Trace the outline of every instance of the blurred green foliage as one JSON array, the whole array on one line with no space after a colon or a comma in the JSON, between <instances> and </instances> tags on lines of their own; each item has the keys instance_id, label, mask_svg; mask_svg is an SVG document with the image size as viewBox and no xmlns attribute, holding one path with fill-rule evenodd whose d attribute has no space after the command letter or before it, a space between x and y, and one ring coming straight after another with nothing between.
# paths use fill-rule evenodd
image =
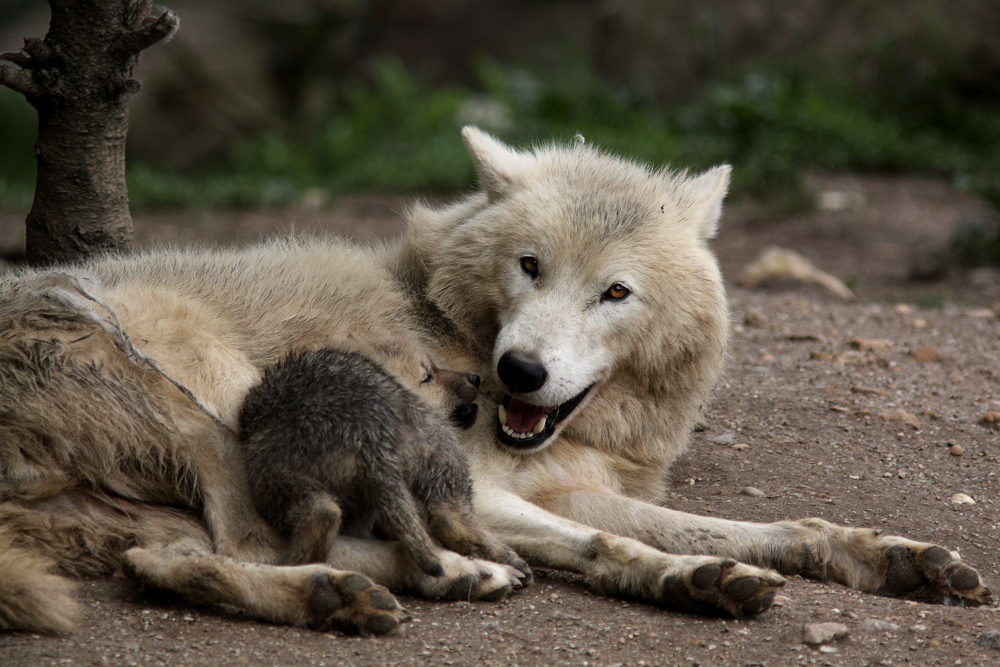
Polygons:
<instances>
[{"instance_id":1,"label":"blurred green foliage","mask_svg":"<svg viewBox=\"0 0 1000 667\"><path fill-rule=\"evenodd\" d=\"M479 64L480 90L429 87L421 82L396 61L375 62L368 80L346 86L344 111L330 117L310 140L295 142L272 130L241 144L224 163L197 177L175 175L142 164L130 168L130 190L135 206L244 206L294 202L308 189L321 188L334 195L357 190L447 192L469 186L475 177L457 134L464 122L477 122L514 145L527 146L539 141L568 140L579 132L595 145L657 164L699 169L723 162L734 163L734 195L750 194L768 201L777 212L790 212L809 203L800 181L806 171L920 172L945 176L987 195L1000 193L1000 110L969 105L948 108L947 122L920 121L847 90L777 75L754 74L737 84L718 84L699 100L670 111L616 93L594 78L562 86L545 82L524 71L504 69L489 60Z\"/></svg>"}]
</instances>

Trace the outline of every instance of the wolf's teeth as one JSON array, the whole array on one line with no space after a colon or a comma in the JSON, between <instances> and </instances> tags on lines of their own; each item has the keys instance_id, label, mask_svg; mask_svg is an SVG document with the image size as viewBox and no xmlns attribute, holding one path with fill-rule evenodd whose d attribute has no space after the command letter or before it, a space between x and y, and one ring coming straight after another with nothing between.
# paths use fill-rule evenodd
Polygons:
<instances>
[{"instance_id":1,"label":"wolf's teeth","mask_svg":"<svg viewBox=\"0 0 1000 667\"><path fill-rule=\"evenodd\" d=\"M542 417L535 425L532 430L534 434L540 434L545 428L547 419Z\"/></svg>"},{"instance_id":2,"label":"wolf's teeth","mask_svg":"<svg viewBox=\"0 0 1000 667\"><path fill-rule=\"evenodd\" d=\"M502 425L506 425L507 421L506 409L504 408L503 404L498 404L498 412L499 420Z\"/></svg>"}]
</instances>

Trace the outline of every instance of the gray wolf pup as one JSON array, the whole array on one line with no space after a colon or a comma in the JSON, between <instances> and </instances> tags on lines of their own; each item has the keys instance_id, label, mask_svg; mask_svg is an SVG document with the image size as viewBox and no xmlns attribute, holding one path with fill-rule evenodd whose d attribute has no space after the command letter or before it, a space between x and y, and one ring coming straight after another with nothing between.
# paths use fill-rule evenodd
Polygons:
<instances>
[{"instance_id":1,"label":"gray wolf pup","mask_svg":"<svg viewBox=\"0 0 1000 667\"><path fill-rule=\"evenodd\" d=\"M428 574L439 578L445 574L431 537L456 552L508 563L528 573L527 565L512 552L475 527L472 512L472 481L450 419L458 426L468 428L475 421L479 376L436 368L429 358L408 358L418 379L414 391L404 388L386 369L360 353L335 348L291 354L266 371L262 382L249 392L239 418L240 443L250 489L261 516L291 539L286 561L293 564L322 561L327 555L338 532L359 537L369 536L376 521L387 536L400 542L405 552Z\"/></svg>"},{"instance_id":2,"label":"gray wolf pup","mask_svg":"<svg viewBox=\"0 0 1000 667\"><path fill-rule=\"evenodd\" d=\"M414 206L403 238L373 251L330 241L273 244L241 251L167 251L126 258L106 258L58 273L32 270L0 279L0 512L18 519L0 521L0 581L14 582L0 592L0 615L6 627L69 628L62 581L40 576L52 561L68 574L108 572L121 561L136 578L205 601L225 601L274 621L305 624L326 609L317 576L339 591L351 589L344 571L355 570L389 588L442 596L457 581L477 600L519 582L511 568L440 551L447 577L414 573L401 549L388 542L337 538L324 565L267 569L276 557L273 537L255 516L235 455L230 423L263 369L291 351L333 346L351 332L361 341L389 328L421 336L440 365L480 375L480 420L459 438L471 461L476 519L530 563L580 572L597 590L676 608L747 616L768 610L783 574L797 573L870 592L936 602L982 604L991 597L976 571L944 547L813 519L758 524L685 514L660 506L669 466L684 448L723 366L729 330L725 289L707 241L715 234L729 180L728 166L693 175L655 169L603 153L581 142L517 151L473 127L461 134L478 173L480 190L448 206ZM361 628L381 609L354 597L336 613L357 614ZM166 507L191 509L168 541L153 523L177 520ZM70 544L40 527L59 520L82 537ZM110 508L127 507L127 522Z\"/></svg>"}]
</instances>

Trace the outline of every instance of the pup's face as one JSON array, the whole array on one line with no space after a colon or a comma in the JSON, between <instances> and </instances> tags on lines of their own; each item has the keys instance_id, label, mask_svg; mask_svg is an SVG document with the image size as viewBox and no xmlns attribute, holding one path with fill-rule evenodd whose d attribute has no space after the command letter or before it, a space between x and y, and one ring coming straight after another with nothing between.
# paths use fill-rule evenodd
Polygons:
<instances>
[{"instance_id":1,"label":"pup's face","mask_svg":"<svg viewBox=\"0 0 1000 667\"><path fill-rule=\"evenodd\" d=\"M405 338L390 338L386 340L376 340L364 351L380 363L405 388L416 393L427 405L445 414L456 427L466 429L472 426L477 416L478 406L475 402L481 380L476 374L440 369L416 342Z\"/></svg>"},{"instance_id":2,"label":"pup's face","mask_svg":"<svg viewBox=\"0 0 1000 667\"><path fill-rule=\"evenodd\" d=\"M422 376L415 390L420 397L429 404L449 415L451 421L457 428L468 429L474 424L479 406L474 402L477 397L481 378L474 374L437 368L428 357L421 365Z\"/></svg>"}]
</instances>

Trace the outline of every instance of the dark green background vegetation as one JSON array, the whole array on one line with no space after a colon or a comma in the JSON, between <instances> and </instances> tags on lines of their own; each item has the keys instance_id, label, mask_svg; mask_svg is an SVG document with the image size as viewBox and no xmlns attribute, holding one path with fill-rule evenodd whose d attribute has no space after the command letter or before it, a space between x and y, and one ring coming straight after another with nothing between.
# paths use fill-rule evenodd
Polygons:
<instances>
[{"instance_id":1,"label":"dark green background vegetation","mask_svg":"<svg viewBox=\"0 0 1000 667\"><path fill-rule=\"evenodd\" d=\"M976 191L1000 206L1000 47L990 26L1000 25L1000 7L995 3L929 0L766 2L719 0L712 2L497 2L449 0L414 2L221 0L212 12L188 1L172 3L184 21L178 38L140 64L146 92L135 98L129 160L129 185L133 208L229 207L295 203L311 192L328 201L345 191L445 192L468 187L474 176L457 134L461 124L474 121L519 146L583 134L589 142L655 163L700 168L723 162L734 164L734 194L762 197L776 214L797 210L808 202L800 181L805 172L860 171L934 174ZM33 178L33 113L16 94L0 89L0 207L25 211L29 205ZM980 263L1000 259L995 219L972 221L955 246L966 261ZM8 27L24 21L44 2L8 2L0 18ZM7 28L3 49L17 49Z\"/></svg>"}]
</instances>

